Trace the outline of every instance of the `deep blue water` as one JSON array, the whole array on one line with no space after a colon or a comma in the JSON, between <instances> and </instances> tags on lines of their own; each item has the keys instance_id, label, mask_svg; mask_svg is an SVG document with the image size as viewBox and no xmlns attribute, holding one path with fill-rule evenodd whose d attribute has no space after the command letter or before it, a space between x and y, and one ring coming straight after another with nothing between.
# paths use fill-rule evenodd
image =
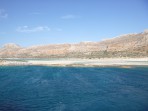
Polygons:
<instances>
[{"instance_id":1,"label":"deep blue water","mask_svg":"<svg viewBox=\"0 0 148 111\"><path fill-rule=\"evenodd\" d=\"M107 67L108 68L86 68L58 67L36 66L1 66L0 69L0 111L148 111L148 67L123 68L114 68L116 67L111 68Z\"/></svg>"}]
</instances>

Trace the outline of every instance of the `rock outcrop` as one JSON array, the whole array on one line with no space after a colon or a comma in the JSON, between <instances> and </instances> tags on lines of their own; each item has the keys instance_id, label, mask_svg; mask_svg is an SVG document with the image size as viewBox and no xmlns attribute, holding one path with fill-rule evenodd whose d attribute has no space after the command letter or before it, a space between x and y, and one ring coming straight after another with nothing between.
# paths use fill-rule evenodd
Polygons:
<instances>
[{"instance_id":1,"label":"rock outcrop","mask_svg":"<svg viewBox=\"0 0 148 111\"><path fill-rule=\"evenodd\" d=\"M39 46L36 46L24 48L19 46L20 45L12 44L7 44L0 48L0 58L93 58L120 57L148 57L148 32L147 30L141 33L133 34L121 35L121 36L106 40L99 42L82 42L75 44L55 44Z\"/></svg>"}]
</instances>

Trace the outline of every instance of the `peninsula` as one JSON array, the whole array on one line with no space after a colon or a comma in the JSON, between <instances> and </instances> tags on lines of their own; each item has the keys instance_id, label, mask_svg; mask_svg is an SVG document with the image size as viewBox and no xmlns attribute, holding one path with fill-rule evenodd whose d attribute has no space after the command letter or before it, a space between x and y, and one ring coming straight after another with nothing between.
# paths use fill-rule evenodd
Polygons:
<instances>
[{"instance_id":1,"label":"peninsula","mask_svg":"<svg viewBox=\"0 0 148 111\"><path fill-rule=\"evenodd\" d=\"M76 66L83 65L87 66L114 65L148 65L148 32L147 30L145 31L140 33L128 34L123 35L109 39L98 42L82 42L74 44L53 44L36 46L28 47L22 47L13 43L7 44L0 48L0 65L52 65L57 65L71 66L69 65Z\"/></svg>"}]
</instances>

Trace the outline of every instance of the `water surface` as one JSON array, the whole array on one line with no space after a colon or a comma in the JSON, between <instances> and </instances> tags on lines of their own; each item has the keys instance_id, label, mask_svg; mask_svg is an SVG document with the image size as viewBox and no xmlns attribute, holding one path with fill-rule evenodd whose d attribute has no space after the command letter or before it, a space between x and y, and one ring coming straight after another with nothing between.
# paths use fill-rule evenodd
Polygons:
<instances>
[{"instance_id":1,"label":"water surface","mask_svg":"<svg viewBox=\"0 0 148 111\"><path fill-rule=\"evenodd\" d=\"M36 66L1 66L0 69L0 111L148 111L148 67L123 68L108 67L104 68L89 68L67 67L58 67Z\"/></svg>"}]
</instances>

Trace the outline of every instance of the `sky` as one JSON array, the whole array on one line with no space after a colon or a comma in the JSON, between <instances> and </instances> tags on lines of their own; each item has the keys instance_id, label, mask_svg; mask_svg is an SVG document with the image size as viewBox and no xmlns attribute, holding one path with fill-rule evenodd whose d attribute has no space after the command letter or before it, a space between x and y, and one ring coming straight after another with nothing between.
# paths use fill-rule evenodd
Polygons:
<instances>
[{"instance_id":1,"label":"sky","mask_svg":"<svg viewBox=\"0 0 148 111\"><path fill-rule=\"evenodd\" d=\"M137 33L142 32L146 29L148 29L148 0L0 0L0 47L7 43L13 43L18 44L21 46L26 47L34 45L52 44L71 43L76 43L84 41L93 41L95 42L114 37L124 34L133 33Z\"/></svg>"}]
</instances>

